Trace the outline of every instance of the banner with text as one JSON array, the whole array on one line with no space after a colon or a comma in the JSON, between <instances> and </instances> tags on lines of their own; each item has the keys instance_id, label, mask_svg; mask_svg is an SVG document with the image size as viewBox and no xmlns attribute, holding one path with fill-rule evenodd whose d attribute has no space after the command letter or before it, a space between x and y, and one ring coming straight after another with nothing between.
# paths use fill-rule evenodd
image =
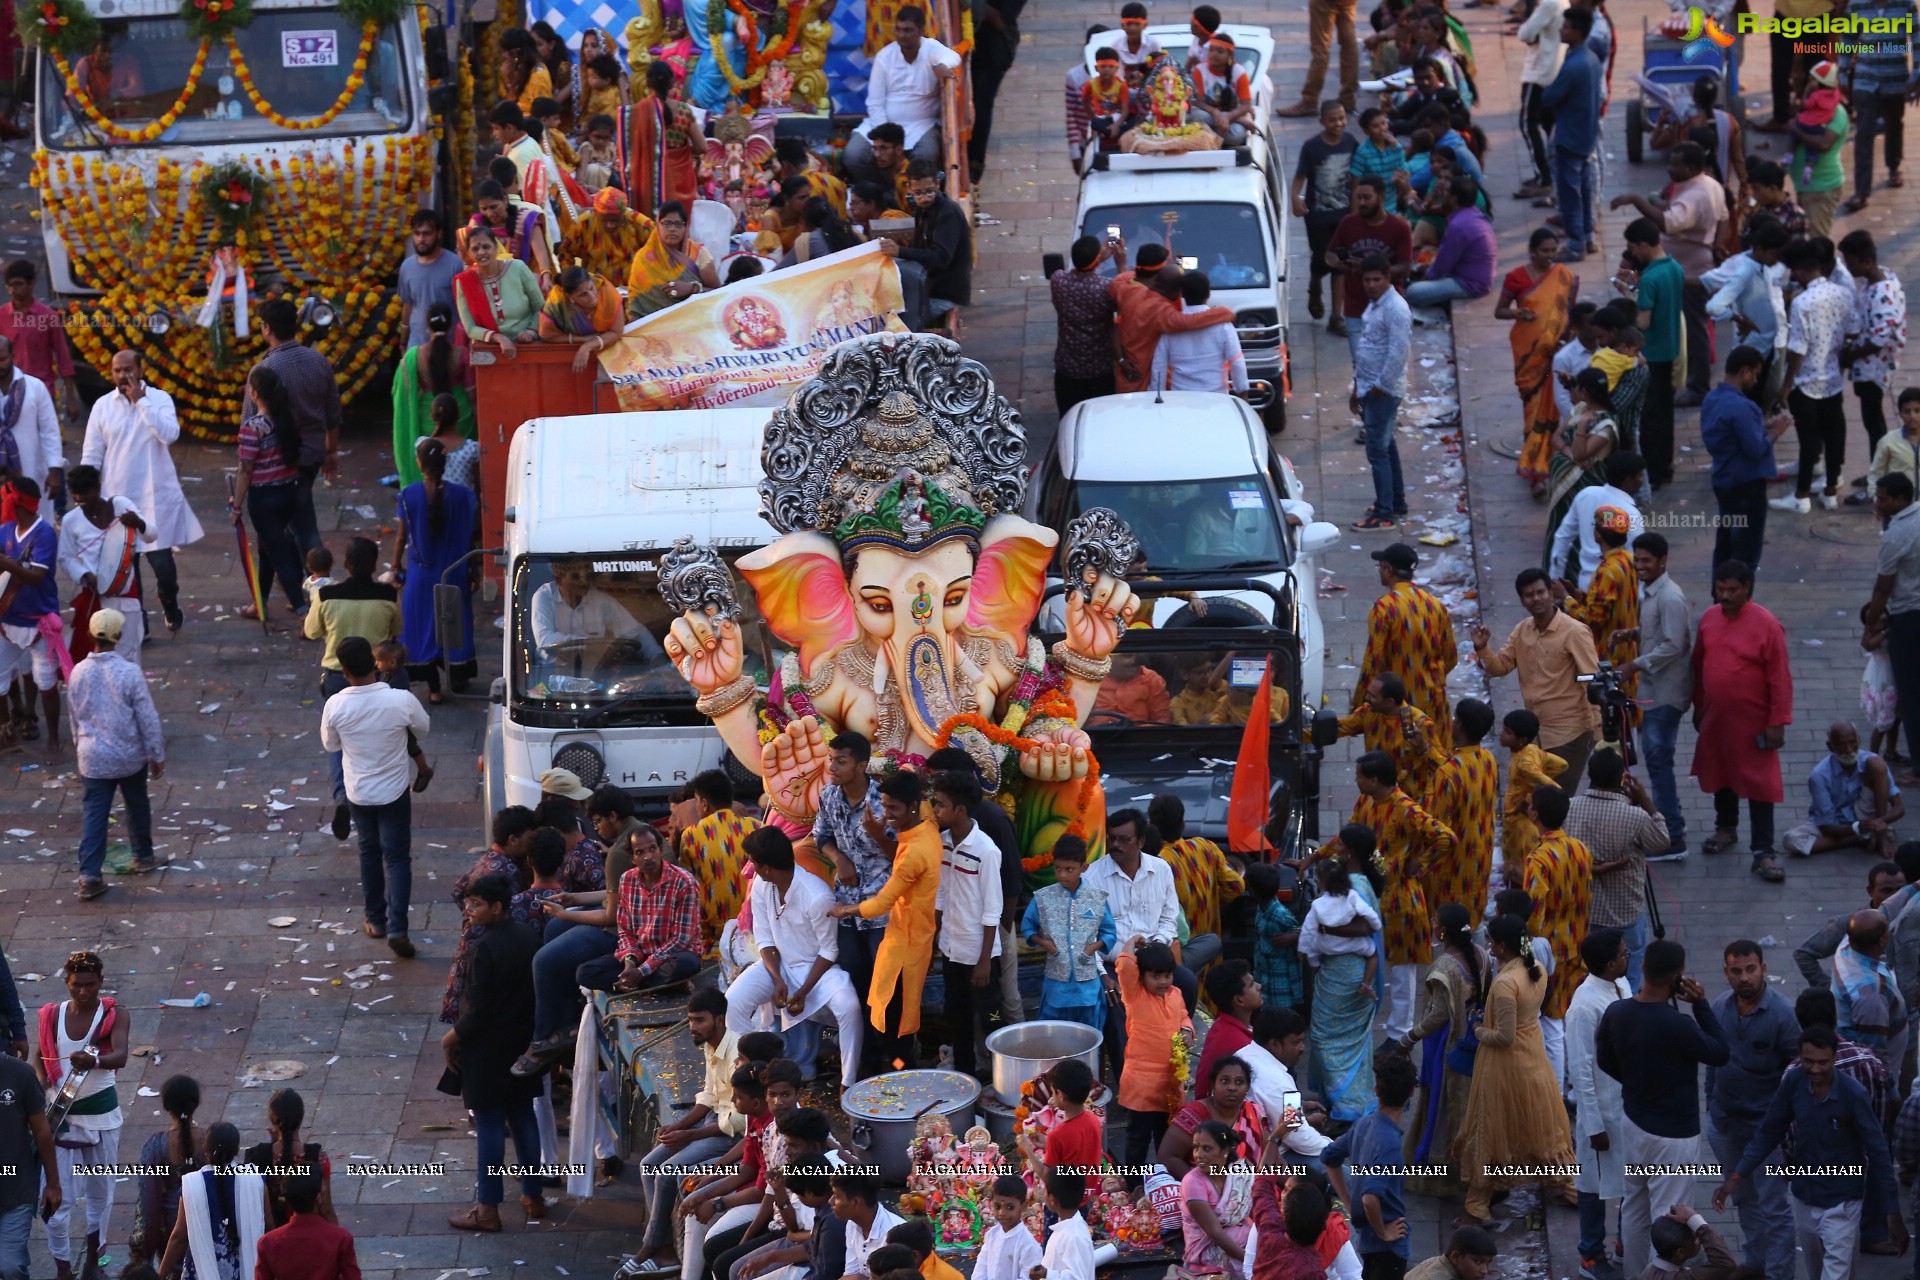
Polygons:
<instances>
[{"instance_id":1,"label":"banner with text","mask_svg":"<svg viewBox=\"0 0 1920 1280\"><path fill-rule=\"evenodd\" d=\"M898 314L904 302L897 264L872 243L772 274L766 274L694 297L628 325L622 338L599 355L622 409L630 411L719 407L742 404L813 376L834 346L881 331L907 332Z\"/></svg>"}]
</instances>

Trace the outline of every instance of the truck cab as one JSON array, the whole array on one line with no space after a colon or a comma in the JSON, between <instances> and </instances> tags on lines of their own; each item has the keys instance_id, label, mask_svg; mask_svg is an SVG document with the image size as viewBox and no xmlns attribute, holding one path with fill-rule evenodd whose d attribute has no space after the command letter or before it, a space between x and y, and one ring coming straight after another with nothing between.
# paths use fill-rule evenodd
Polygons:
<instances>
[{"instance_id":1,"label":"truck cab","mask_svg":"<svg viewBox=\"0 0 1920 1280\"><path fill-rule=\"evenodd\" d=\"M483 758L488 811L538 802L540 773L553 766L571 769L589 788L611 782L632 794L645 812L664 810L675 791L705 769L731 766L724 745L706 717L695 709L695 694L663 652L662 642L675 615L658 593L661 558L682 536L716 547L728 564L768 541L772 532L758 512L765 409L730 408L535 419L514 433L508 466L503 557L508 596L502 677L494 683ZM743 589L740 593L747 668L763 686L783 655Z\"/></svg>"}]
</instances>

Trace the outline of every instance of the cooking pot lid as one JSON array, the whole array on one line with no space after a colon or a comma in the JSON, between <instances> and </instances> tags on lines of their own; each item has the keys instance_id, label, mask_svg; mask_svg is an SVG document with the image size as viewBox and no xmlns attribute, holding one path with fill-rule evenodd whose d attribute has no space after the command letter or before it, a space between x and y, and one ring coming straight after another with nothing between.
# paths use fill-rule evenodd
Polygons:
<instances>
[{"instance_id":1,"label":"cooking pot lid","mask_svg":"<svg viewBox=\"0 0 1920 1280\"><path fill-rule=\"evenodd\" d=\"M981 1084L969 1075L951 1070L920 1069L883 1074L858 1082L843 1095L842 1110L850 1117L867 1120L912 1120L924 1113L936 1114L976 1102L981 1092Z\"/></svg>"}]
</instances>

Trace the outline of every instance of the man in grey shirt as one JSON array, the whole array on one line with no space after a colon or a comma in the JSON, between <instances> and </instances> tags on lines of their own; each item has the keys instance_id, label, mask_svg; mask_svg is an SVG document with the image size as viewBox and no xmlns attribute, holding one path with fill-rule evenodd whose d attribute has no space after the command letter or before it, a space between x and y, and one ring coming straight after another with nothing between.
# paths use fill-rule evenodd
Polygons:
<instances>
[{"instance_id":1,"label":"man in grey shirt","mask_svg":"<svg viewBox=\"0 0 1920 1280\"><path fill-rule=\"evenodd\" d=\"M1644 532L1632 541L1636 572L1643 586L1637 632L1638 655L1625 666L1641 674L1639 694L1644 705L1641 742L1655 806L1665 820L1669 842L1666 852L1650 856L1649 861L1678 861L1686 856L1685 820L1675 783L1674 760L1679 725L1692 697L1691 652L1694 632L1689 603L1667 571L1668 541L1658 532Z\"/></svg>"},{"instance_id":2,"label":"man in grey shirt","mask_svg":"<svg viewBox=\"0 0 1920 1280\"><path fill-rule=\"evenodd\" d=\"M1799 1056L1799 1026L1792 1005L1769 985L1763 952L1758 943L1743 939L1727 944L1722 958L1729 991L1713 1002L1713 1011L1725 1033L1729 1054L1726 1065L1707 1067L1707 1138L1723 1170L1731 1170L1740 1160L1773 1099L1784 1071ZM1764 1273L1767 1280L1794 1280L1796 1260L1794 1226L1786 1181L1770 1171L1771 1159L1740 1184L1733 1196L1741 1227L1745 1266Z\"/></svg>"},{"instance_id":3,"label":"man in grey shirt","mask_svg":"<svg viewBox=\"0 0 1920 1280\"><path fill-rule=\"evenodd\" d=\"M1889 473L1876 483L1875 508L1884 525L1872 598L1868 608L1868 626L1876 626L1884 616L1888 631L1886 645L1895 684L1901 723L1920 727L1920 505L1916 504L1913 480L1903 474ZM1911 768L1895 779L1902 786L1920 785L1920 780Z\"/></svg>"},{"instance_id":4,"label":"man in grey shirt","mask_svg":"<svg viewBox=\"0 0 1920 1280\"><path fill-rule=\"evenodd\" d=\"M1795 963L1811 988L1828 989L1831 980L1821 966L1821 961L1832 959L1847 934L1851 912L1834 917L1793 951ZM1915 893L1902 887L1907 883L1897 863L1877 862L1868 871L1868 908L1883 910L1891 924L1897 920ZM1907 854L1906 862L1920 872L1920 847Z\"/></svg>"},{"instance_id":5,"label":"man in grey shirt","mask_svg":"<svg viewBox=\"0 0 1920 1280\"><path fill-rule=\"evenodd\" d=\"M412 254L402 261L398 275L397 295L402 305L402 318L408 329L408 349L426 344L430 336L427 324L428 310L437 302L454 308L453 279L464 268L460 256L442 247L443 231L439 215L427 208L414 213L411 222Z\"/></svg>"},{"instance_id":6,"label":"man in grey shirt","mask_svg":"<svg viewBox=\"0 0 1920 1280\"><path fill-rule=\"evenodd\" d=\"M279 377L287 393L301 435L294 524L303 554L322 544L312 493L316 478L323 470L332 482L337 478L338 437L342 422L341 400L336 375L326 356L298 341L302 323L298 306L285 297L272 299L259 309L268 348L260 363L269 366ZM250 393L243 397L242 418L257 412Z\"/></svg>"}]
</instances>

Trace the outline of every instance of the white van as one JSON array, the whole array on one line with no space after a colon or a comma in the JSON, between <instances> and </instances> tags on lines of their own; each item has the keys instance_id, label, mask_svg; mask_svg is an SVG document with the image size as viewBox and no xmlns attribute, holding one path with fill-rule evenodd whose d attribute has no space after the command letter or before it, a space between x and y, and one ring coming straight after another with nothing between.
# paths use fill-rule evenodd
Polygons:
<instances>
[{"instance_id":1,"label":"white van","mask_svg":"<svg viewBox=\"0 0 1920 1280\"><path fill-rule=\"evenodd\" d=\"M770 540L773 530L759 515L760 452L768 411L765 407L607 414L535 419L515 434L510 450L505 512L505 575L509 596L502 676L494 684L483 757L488 814L510 804L533 806L540 798L539 775L552 766L572 770L590 788L609 781L632 794L645 810L658 810L699 771L730 765L724 745L660 645L674 616L658 592L660 558L683 536L716 547L728 564ZM748 670L764 685L783 654L754 611L752 593L739 589Z\"/></svg>"}]
</instances>

